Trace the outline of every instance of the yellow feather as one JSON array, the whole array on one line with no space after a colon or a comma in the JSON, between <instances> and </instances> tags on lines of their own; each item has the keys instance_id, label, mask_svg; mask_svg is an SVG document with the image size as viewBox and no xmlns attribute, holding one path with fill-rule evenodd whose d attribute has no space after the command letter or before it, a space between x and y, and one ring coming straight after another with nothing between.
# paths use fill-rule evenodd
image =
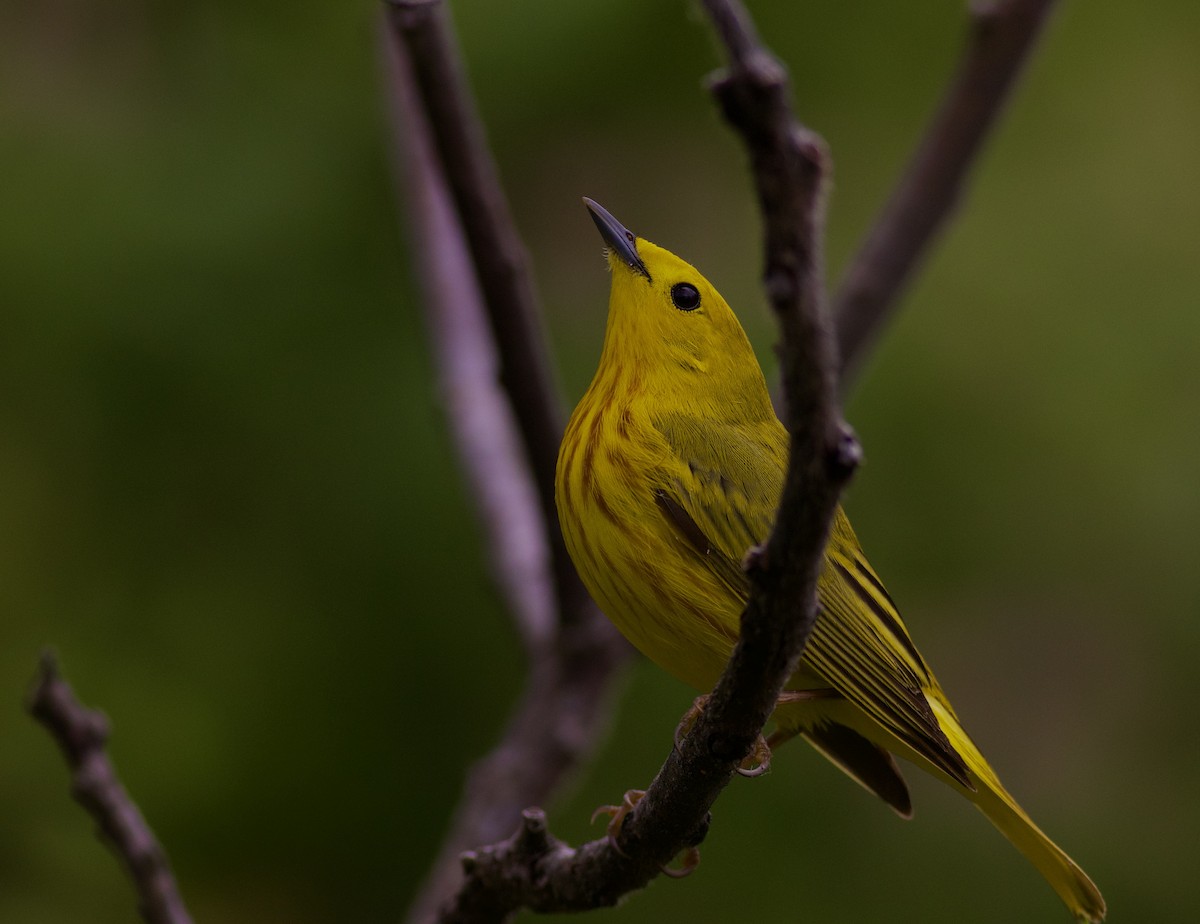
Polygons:
<instances>
[{"instance_id":1,"label":"yellow feather","mask_svg":"<svg viewBox=\"0 0 1200 924\"><path fill-rule=\"evenodd\" d=\"M749 588L740 562L748 548L766 539L781 492L787 460L787 435L773 410L761 370L735 314L708 281L684 260L627 231L599 206L588 204L609 248L612 288L604 345L596 375L569 422L557 460L556 497L565 542L587 588L610 619L639 650L672 675L702 692L711 689L730 655ZM824 690L833 694L795 700L777 708L775 741L802 734L832 761L907 817L910 811L906 789L890 753L912 761L969 798L1037 868L1080 921L1102 921L1107 909L1092 881L1020 809L968 737L839 508L819 582L820 614L799 666L785 691Z\"/></svg>"}]
</instances>

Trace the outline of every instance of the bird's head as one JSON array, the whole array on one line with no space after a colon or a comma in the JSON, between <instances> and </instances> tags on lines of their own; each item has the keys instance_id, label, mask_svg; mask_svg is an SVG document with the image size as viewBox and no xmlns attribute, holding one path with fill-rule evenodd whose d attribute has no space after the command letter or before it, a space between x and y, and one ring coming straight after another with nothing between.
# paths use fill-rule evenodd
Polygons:
<instances>
[{"instance_id":1,"label":"bird's head","mask_svg":"<svg viewBox=\"0 0 1200 924\"><path fill-rule=\"evenodd\" d=\"M595 201L583 199L604 240L612 278L608 321L601 370L611 363L625 371L648 377L653 388L666 392L730 398L751 393L769 402L758 362L737 317L718 291L691 265L669 251L633 234Z\"/></svg>"}]
</instances>

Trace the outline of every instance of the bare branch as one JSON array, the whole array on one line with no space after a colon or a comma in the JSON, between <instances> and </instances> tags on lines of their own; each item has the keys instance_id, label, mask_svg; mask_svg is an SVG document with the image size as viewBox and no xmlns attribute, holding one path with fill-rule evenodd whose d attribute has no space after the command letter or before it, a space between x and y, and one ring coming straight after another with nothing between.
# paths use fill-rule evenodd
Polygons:
<instances>
[{"instance_id":1,"label":"bare branch","mask_svg":"<svg viewBox=\"0 0 1200 924\"><path fill-rule=\"evenodd\" d=\"M784 70L756 40L744 11L736 3L711 0L705 4L730 57L730 70L713 83L727 117L747 139L767 228L767 289L782 323L785 378L793 436L791 465L776 528L751 571L753 590L733 657L691 731L668 757L636 809L627 816L613 844L603 838L573 850L548 836L541 812L526 812L521 828L509 840L466 856L467 882L440 917L447 922L501 921L520 906L542 911L580 910L607 905L649 881L681 850L699 843L707 831L710 807L750 751L800 653L815 614L817 573L840 490L858 463L858 446L839 419L834 384L834 348L824 305L820 266L821 208L825 158L820 140L797 124L789 110Z\"/></svg>"},{"instance_id":2,"label":"bare branch","mask_svg":"<svg viewBox=\"0 0 1200 924\"><path fill-rule=\"evenodd\" d=\"M422 284L426 324L433 345L446 415L488 536L495 579L505 594L509 609L531 659L552 643L557 624L556 602L548 571L548 553L545 525L512 408L498 381L499 360L468 250L417 99L410 65L402 46L385 37L383 41L398 177L404 188L410 218L413 265Z\"/></svg>"},{"instance_id":3,"label":"bare branch","mask_svg":"<svg viewBox=\"0 0 1200 924\"><path fill-rule=\"evenodd\" d=\"M463 883L460 854L469 848L503 839L517 824L522 808L547 801L601 740L618 666L626 660L629 648L586 596L577 601L576 618L561 625L546 565L546 523L540 512L511 407L496 383L497 355L464 239L422 113L405 47L388 35L385 45L395 142L416 242L416 264L425 288L428 326L434 341L450 422L489 534L497 576L525 642L530 665L526 687L497 746L471 770L459 805L433 869L408 913L412 922L428 922Z\"/></svg>"},{"instance_id":4,"label":"bare branch","mask_svg":"<svg viewBox=\"0 0 1200 924\"><path fill-rule=\"evenodd\" d=\"M94 819L101 835L122 862L131 878L138 896L141 916L149 924L190 924L191 919L180 896L166 855L120 780L105 750L109 729L108 721L102 713L88 709L78 702L69 683L60 675L53 654L45 652L27 704L28 712L56 738L70 769L72 794Z\"/></svg>"},{"instance_id":5,"label":"bare branch","mask_svg":"<svg viewBox=\"0 0 1200 924\"><path fill-rule=\"evenodd\" d=\"M850 381L935 235L958 204L966 178L1056 0L993 0L972 5L969 40L956 74L903 175L847 269L834 302L843 382Z\"/></svg>"},{"instance_id":6,"label":"bare branch","mask_svg":"<svg viewBox=\"0 0 1200 924\"><path fill-rule=\"evenodd\" d=\"M565 418L540 324L537 298L525 251L512 219L461 64L447 12L440 0L386 0L385 8L392 35L406 47L438 156L457 209L484 296L500 358L500 378L510 398L526 449L547 529L561 619L567 622L588 618L588 598L570 560L558 527L554 497L554 471Z\"/></svg>"}]
</instances>

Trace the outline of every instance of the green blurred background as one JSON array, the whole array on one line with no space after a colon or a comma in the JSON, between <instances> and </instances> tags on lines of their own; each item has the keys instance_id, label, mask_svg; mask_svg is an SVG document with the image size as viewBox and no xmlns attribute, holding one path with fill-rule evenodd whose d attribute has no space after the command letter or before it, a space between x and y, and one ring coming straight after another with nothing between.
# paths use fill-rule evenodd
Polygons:
<instances>
[{"instance_id":1,"label":"green blurred background","mask_svg":"<svg viewBox=\"0 0 1200 924\"><path fill-rule=\"evenodd\" d=\"M521 678L520 650L498 604L438 405L392 180L378 77L375 4L17 0L0 11L0 920L38 924L134 921L130 889L67 792L67 775L51 740L22 713L21 699L43 645L54 645L81 697L113 717L112 756L169 852L198 922L395 921L426 870L468 764L492 744ZM847 406L869 457L847 500L861 538L977 740L1029 811L1098 881L1118 922L1190 921L1200 897L1193 845L1200 826L1198 472L1199 465L1200 9L1190 0L1145 5L1073 0L1061 9L980 167L964 211L934 253ZM608 291L597 238L578 197L595 196L631 227L694 261L738 308L767 367L774 333L758 287L759 229L741 151L699 84L718 59L699 15L684 2L456 2L460 35L514 209L534 259L562 379L571 401L585 388L598 354ZM595 920L1062 921L1067 915L1027 864L960 798L912 772L917 819L904 825L804 746L792 746L763 780L735 782L720 800L700 871L685 883L663 881ZM958 0L865 5L753 3L763 33L791 68L801 115L830 141L836 166L827 251L834 281L909 150L958 55L965 21ZM641 661L632 668L606 745L551 815L556 834L584 839L590 808L650 779L692 694Z\"/></svg>"}]
</instances>

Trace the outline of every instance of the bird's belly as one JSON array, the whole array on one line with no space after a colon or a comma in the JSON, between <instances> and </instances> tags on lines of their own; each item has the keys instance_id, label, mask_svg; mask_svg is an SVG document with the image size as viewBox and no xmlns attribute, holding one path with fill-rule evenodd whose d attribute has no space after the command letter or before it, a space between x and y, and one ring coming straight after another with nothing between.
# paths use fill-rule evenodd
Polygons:
<instances>
[{"instance_id":1,"label":"bird's belly","mask_svg":"<svg viewBox=\"0 0 1200 924\"><path fill-rule=\"evenodd\" d=\"M712 688L732 653L733 642L723 633L712 629L712 615L705 614L702 607L682 596L654 595L652 603L645 599L629 599L624 596L609 597L605 591L593 591L602 608L626 638L648 658L676 678L700 692L706 692Z\"/></svg>"},{"instance_id":2,"label":"bird's belly","mask_svg":"<svg viewBox=\"0 0 1200 924\"><path fill-rule=\"evenodd\" d=\"M587 589L608 618L640 652L676 678L703 693L712 688L727 662L735 642L742 605L718 579L684 559L664 524L660 527L657 511L651 508L645 517L625 519L620 527L611 522L593 522L586 532L565 530L566 541Z\"/></svg>"},{"instance_id":3,"label":"bird's belly","mask_svg":"<svg viewBox=\"0 0 1200 924\"><path fill-rule=\"evenodd\" d=\"M700 692L709 692L726 666L737 638L737 628L744 603L733 598L714 600L703 586L694 587L694 593L672 593L663 581L635 580L631 582L601 582L601 586L588 586L593 597L617 628L641 653L670 674ZM784 685L784 691L829 690L830 684L802 658L796 670ZM812 711L824 712L819 703Z\"/></svg>"}]
</instances>

